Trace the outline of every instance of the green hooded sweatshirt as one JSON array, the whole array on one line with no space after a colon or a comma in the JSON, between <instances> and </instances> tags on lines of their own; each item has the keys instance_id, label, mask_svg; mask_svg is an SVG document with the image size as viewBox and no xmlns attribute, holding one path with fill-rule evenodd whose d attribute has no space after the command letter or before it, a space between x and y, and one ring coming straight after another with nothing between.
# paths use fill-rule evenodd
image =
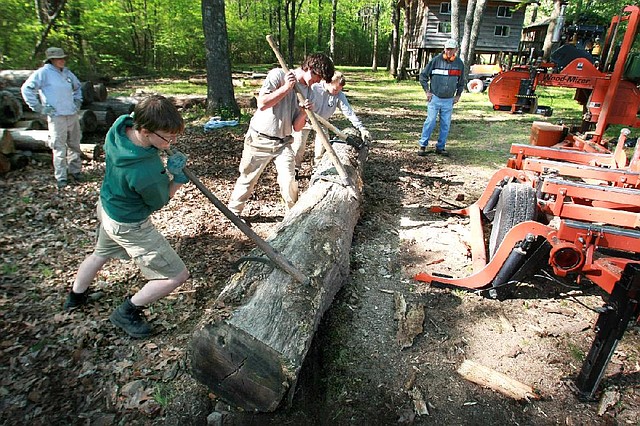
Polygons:
<instances>
[{"instance_id":1,"label":"green hooded sweatshirt","mask_svg":"<svg viewBox=\"0 0 640 426\"><path fill-rule=\"evenodd\" d=\"M126 135L126 127L133 127L133 118L127 115L120 116L107 133L104 146L106 167L104 180L100 192L100 197L103 208L110 218L118 222L127 223L141 222L146 219L155 211L160 209L169 202L169 180L157 148L153 147L141 147L134 144Z\"/></svg>"}]
</instances>

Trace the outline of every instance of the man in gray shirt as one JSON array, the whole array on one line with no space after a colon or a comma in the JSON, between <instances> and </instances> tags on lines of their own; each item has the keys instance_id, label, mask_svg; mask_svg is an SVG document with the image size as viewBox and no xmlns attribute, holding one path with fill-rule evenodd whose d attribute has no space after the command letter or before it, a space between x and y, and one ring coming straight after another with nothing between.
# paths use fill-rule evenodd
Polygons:
<instances>
[{"instance_id":1,"label":"man in gray shirt","mask_svg":"<svg viewBox=\"0 0 640 426\"><path fill-rule=\"evenodd\" d=\"M330 82L334 72L334 65L329 57L321 53L317 53L308 56L300 67L287 73L281 68L274 69L269 72L262 86L257 99L258 108L251 120L249 129L245 136L243 152L239 167L240 174L228 203L228 208L237 215L241 213L252 194L259 178L269 162L273 160L278 174L277 179L281 195L288 209L298 201L298 187L295 177L294 159L295 155L291 146L293 132L302 129L306 121L306 109L311 109L313 104L309 98L311 94L310 88L312 84L317 83L323 80ZM299 105L294 88L297 83L307 99L303 105Z\"/></svg>"}]
</instances>

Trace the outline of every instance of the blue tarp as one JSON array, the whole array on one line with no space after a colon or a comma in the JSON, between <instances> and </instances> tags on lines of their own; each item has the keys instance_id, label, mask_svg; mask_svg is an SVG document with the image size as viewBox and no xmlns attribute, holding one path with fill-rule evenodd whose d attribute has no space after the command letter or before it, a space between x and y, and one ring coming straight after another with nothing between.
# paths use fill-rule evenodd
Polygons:
<instances>
[{"instance_id":1,"label":"blue tarp","mask_svg":"<svg viewBox=\"0 0 640 426\"><path fill-rule=\"evenodd\" d=\"M213 117L215 118L211 118L208 122L204 124L204 130L207 131L229 126L234 126L238 125L238 121L236 120L226 120L228 121L221 120L217 117Z\"/></svg>"}]
</instances>

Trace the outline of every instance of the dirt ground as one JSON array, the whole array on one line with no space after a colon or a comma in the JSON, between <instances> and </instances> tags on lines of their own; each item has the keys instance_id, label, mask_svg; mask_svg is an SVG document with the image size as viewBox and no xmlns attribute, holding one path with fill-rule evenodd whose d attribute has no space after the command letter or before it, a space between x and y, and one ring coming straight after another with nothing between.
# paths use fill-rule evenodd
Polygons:
<instances>
[{"instance_id":1,"label":"dirt ground","mask_svg":"<svg viewBox=\"0 0 640 426\"><path fill-rule=\"evenodd\" d=\"M500 302L473 293L427 286L411 278L421 270L463 277L470 273L468 219L429 213L430 205L468 205L480 196L493 170L457 165L455 157L417 156L373 127L374 141L364 168L365 184L363 212L353 238L350 277L326 314L307 357L292 404L269 414L238 413L194 380L186 367L185 350L200 312L212 303L232 273L231 264L253 246L193 185L187 185L152 219L184 259L193 277L175 293L147 308L156 333L147 340L134 340L112 326L107 317L113 309L144 282L135 265L111 261L91 288L91 305L72 313L64 313L61 307L80 261L92 251L96 224L94 209L105 164L94 160L85 164L89 181L56 191L50 164L34 161L26 168L0 177L0 258L2 262L0 305L2 336L0 340L0 423L10 425L107 425L206 424L207 415L214 424L297 425L389 424L540 425L640 424L640 328L630 328L614 353L596 402L580 402L570 388L594 337L595 309L602 306L604 293L596 287L568 285L541 278L517 285L511 298ZM242 145L242 129L220 129L208 134L191 126L177 147L190 155L190 167L219 198L226 201L233 186ZM456 371L464 360L474 361L533 387L541 399L519 402L465 380ZM253 229L265 238L286 213L279 201L273 168L268 168L245 214L254 217ZM398 338L398 301L403 299L413 311L424 313L423 330L402 345ZM299 183L308 185L308 169Z\"/></svg>"}]
</instances>

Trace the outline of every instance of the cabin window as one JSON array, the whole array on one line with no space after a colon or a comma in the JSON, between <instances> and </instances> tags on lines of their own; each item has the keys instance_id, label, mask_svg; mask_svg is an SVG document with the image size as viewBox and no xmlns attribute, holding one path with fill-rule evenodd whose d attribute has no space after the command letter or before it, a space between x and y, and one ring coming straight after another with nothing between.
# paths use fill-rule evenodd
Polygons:
<instances>
[{"instance_id":1,"label":"cabin window","mask_svg":"<svg viewBox=\"0 0 640 426\"><path fill-rule=\"evenodd\" d=\"M445 2L447 3L441 3L440 6L440 14L450 15L451 13L451 3L449 2Z\"/></svg>"},{"instance_id":2,"label":"cabin window","mask_svg":"<svg viewBox=\"0 0 640 426\"><path fill-rule=\"evenodd\" d=\"M447 33L447 34L451 33L451 23L449 22L440 22L438 25L438 33Z\"/></svg>"},{"instance_id":3,"label":"cabin window","mask_svg":"<svg viewBox=\"0 0 640 426\"><path fill-rule=\"evenodd\" d=\"M512 12L509 6L498 6L497 13L497 17L500 18L511 18L512 16Z\"/></svg>"},{"instance_id":4,"label":"cabin window","mask_svg":"<svg viewBox=\"0 0 640 426\"><path fill-rule=\"evenodd\" d=\"M510 28L509 26L505 26L497 25L499 26L495 26L495 28L494 35L500 37L509 37L510 33Z\"/></svg>"}]
</instances>

